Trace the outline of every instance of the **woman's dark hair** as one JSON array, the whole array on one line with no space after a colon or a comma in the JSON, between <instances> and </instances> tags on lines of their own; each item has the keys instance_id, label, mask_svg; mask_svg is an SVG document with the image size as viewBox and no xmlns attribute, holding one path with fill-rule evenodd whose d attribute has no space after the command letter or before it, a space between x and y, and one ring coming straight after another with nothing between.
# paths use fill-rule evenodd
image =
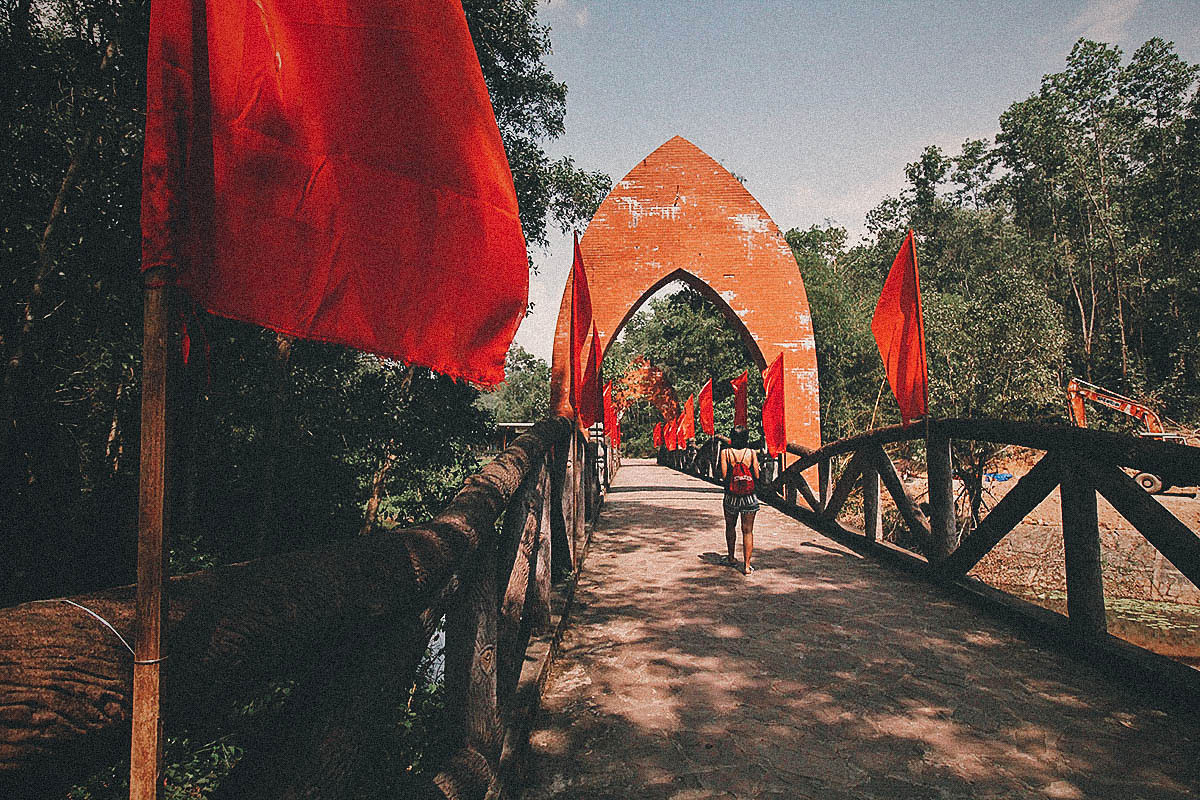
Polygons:
<instances>
[{"instance_id":1,"label":"woman's dark hair","mask_svg":"<svg viewBox=\"0 0 1200 800\"><path fill-rule=\"evenodd\" d=\"M747 427L739 425L732 428L730 436L731 447L739 449L747 447L749 432Z\"/></svg>"}]
</instances>

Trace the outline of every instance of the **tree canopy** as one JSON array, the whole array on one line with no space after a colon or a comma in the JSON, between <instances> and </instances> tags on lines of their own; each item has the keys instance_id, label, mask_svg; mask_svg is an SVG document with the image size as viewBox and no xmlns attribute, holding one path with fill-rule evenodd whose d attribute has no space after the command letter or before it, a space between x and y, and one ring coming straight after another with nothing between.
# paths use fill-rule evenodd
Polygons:
<instances>
[{"instance_id":1,"label":"tree canopy","mask_svg":"<svg viewBox=\"0 0 1200 800\"><path fill-rule=\"evenodd\" d=\"M927 328L933 413L991 415L1024 418L1064 417L1064 385L1072 374L1144 399L1180 420L1200 417L1200 219L1200 97L1196 83L1198 68L1181 60L1170 43L1152 38L1126 59L1118 47L1082 39L1073 47L1062 72L1044 76L1038 92L1010 106L999 118L996 141L967 140L956 155L930 145L905 170L907 185L899 197L886 197L868 215L866 241L848 247L844 229L816 227L788 232L812 305L820 368L824 436L828 440L897 419L894 402L881 385L883 375L868 325L879 289L907 228L916 230Z\"/></svg>"},{"instance_id":2,"label":"tree canopy","mask_svg":"<svg viewBox=\"0 0 1200 800\"><path fill-rule=\"evenodd\" d=\"M139 220L149 4L13 0L0 17L0 173L0 252L5 280L0 286L0 351L3 367L0 503L6 510L0 556L0 599L11 601L127 581L132 577L138 455L141 301ZM478 391L430 373L316 342L295 341L264 330L200 314L182 304L175 321L187 330L191 357L179 374L175 484L179 489L172 538L175 570L238 559L356 532L373 524L391 524L425 516L446 501L467 473L489 424L489 413L476 406ZM609 186L606 175L579 170L570 157L550 159L544 145L562 133L568 91L544 63L551 44L535 0L466 0L465 10L513 172L525 235L532 246L544 243L551 224L567 230L588 219Z\"/></svg>"}]
</instances>

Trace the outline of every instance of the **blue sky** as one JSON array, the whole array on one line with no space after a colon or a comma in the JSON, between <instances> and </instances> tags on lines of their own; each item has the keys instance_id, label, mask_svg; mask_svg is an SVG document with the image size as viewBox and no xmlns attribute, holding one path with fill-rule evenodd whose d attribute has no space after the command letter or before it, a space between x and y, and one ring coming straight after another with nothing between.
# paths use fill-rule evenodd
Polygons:
<instances>
[{"instance_id":1,"label":"blue sky","mask_svg":"<svg viewBox=\"0 0 1200 800\"><path fill-rule=\"evenodd\" d=\"M1185 61L1200 63L1200 0L1058 0L1054 2L781 2L547 0L539 7L541 20L550 25L554 51L547 61L557 78L568 85L566 133L547 148L552 157L570 153L582 169L601 170L617 181L642 157L678 133L745 178L747 187L783 230L834 221L856 235L862 232L864 214L885 195L899 192L904 168L929 143L955 153L966 138L993 137L1001 111L1036 90L1043 74L1061 70L1074 41L1083 36L1119 45L1127 55L1153 35L1172 41ZM549 360L554 323L570 263L570 238L555 236L549 248L534 248L530 296L536 308L517 334L518 344Z\"/></svg>"}]
</instances>

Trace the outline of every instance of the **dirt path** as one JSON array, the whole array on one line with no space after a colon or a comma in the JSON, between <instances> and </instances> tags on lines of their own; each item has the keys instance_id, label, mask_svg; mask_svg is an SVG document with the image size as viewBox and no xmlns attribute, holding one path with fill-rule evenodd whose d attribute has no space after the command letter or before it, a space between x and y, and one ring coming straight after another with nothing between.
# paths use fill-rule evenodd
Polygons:
<instances>
[{"instance_id":1,"label":"dirt path","mask_svg":"<svg viewBox=\"0 0 1200 800\"><path fill-rule=\"evenodd\" d=\"M711 797L848 798L1186 798L1200 793L1200 714L1161 710L1076 661L1036 647L981 614L941 598L930 588L859 557L767 507L759 514L754 575L721 566L720 495L710 485L646 463L625 464L604 509L578 589L576 606L533 738L527 798L706 798Z\"/></svg>"}]
</instances>

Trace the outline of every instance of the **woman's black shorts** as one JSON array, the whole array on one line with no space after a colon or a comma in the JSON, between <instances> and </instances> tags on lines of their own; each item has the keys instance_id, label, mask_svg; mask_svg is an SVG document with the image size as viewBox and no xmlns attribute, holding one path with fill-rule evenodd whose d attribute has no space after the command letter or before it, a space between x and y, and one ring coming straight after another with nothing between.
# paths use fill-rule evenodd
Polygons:
<instances>
[{"instance_id":1,"label":"woman's black shorts","mask_svg":"<svg viewBox=\"0 0 1200 800\"><path fill-rule=\"evenodd\" d=\"M724 510L729 513L743 513L757 511L760 505L758 498L755 494L741 495L737 495L727 492L724 493L723 504Z\"/></svg>"}]
</instances>

